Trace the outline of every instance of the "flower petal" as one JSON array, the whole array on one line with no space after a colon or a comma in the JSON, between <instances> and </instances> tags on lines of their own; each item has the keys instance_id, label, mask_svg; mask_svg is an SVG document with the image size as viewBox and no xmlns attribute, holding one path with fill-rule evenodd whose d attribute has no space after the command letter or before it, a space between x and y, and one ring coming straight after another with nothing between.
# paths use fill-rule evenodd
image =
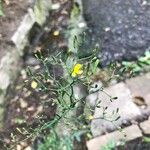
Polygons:
<instances>
[{"instance_id":1,"label":"flower petal","mask_svg":"<svg viewBox=\"0 0 150 150\"><path fill-rule=\"evenodd\" d=\"M36 81L32 81L31 86L33 89L36 89L38 85L38 83Z\"/></svg>"}]
</instances>

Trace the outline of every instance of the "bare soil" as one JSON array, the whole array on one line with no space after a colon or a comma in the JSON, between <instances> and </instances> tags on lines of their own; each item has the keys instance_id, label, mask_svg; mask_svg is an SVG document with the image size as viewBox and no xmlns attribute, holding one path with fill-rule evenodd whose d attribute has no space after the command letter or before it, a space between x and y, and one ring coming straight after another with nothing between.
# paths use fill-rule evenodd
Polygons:
<instances>
[{"instance_id":1,"label":"bare soil","mask_svg":"<svg viewBox=\"0 0 150 150\"><path fill-rule=\"evenodd\" d=\"M47 20L49 20L45 26L47 30L41 31L40 36L36 39L38 39L35 46L30 48L24 57L24 61L23 68L15 84L9 90L7 97L8 100L6 104L6 110L4 123L5 125L4 130L0 132L0 145L4 145L0 149L4 150L8 148L13 147L12 149L17 149L17 147L21 147L21 150L25 149L26 147L31 146L34 139L31 137L27 138L27 136L34 133L34 129L43 125L43 123L51 120L54 116L56 107L52 103L50 99L54 96L50 93L39 92L37 89L31 89L31 80L26 75L25 70L28 66L32 67L36 71L42 70L42 66L35 60L34 53L35 51L40 49L46 56L48 51L52 53L57 52L61 50L65 51L67 48L67 44L65 36L65 33L68 27L71 8L72 8L72 1L68 0L53 0L53 3L60 3L60 8L56 10L51 11L49 16ZM16 22L13 28L7 31L6 28L2 33L4 37L5 34L5 39L3 39L4 46L11 36L18 22ZM27 5L20 5L24 12ZM4 17L6 18L2 18L0 24L2 23L2 19L5 20L9 19L8 15ZM9 8L10 10L14 10L16 6L12 5L10 6L14 8ZM22 15L18 10L18 17ZM58 35L55 35L56 31L60 31ZM23 82L28 79L29 79L28 83ZM13 18L12 25L14 20L18 18ZM0 31L3 31L1 28ZM50 131L46 131L47 133ZM29 132L30 134L26 133ZM1 50L0 53L1 55ZM46 133L41 133L44 134Z\"/></svg>"}]
</instances>

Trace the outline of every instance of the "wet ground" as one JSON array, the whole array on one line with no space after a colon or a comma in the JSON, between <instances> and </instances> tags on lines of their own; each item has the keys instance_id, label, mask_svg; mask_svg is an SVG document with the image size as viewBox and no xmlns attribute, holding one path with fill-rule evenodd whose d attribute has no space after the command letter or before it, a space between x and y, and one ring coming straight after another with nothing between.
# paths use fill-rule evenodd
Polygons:
<instances>
[{"instance_id":1,"label":"wet ground","mask_svg":"<svg viewBox=\"0 0 150 150\"><path fill-rule=\"evenodd\" d=\"M92 0L83 0L83 7L84 17L87 23L88 27L87 33L88 39L88 47L94 47L94 45L99 46L100 51L99 57L103 60L103 66L115 60L134 60L138 57L144 54L145 50L147 50L150 46L150 1L148 0Z\"/></svg>"}]
</instances>

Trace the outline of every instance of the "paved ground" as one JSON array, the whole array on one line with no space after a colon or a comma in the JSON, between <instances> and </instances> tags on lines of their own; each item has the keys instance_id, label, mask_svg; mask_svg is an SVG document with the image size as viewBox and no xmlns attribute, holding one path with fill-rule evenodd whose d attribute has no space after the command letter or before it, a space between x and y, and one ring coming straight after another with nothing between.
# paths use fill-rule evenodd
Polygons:
<instances>
[{"instance_id":1,"label":"paved ground","mask_svg":"<svg viewBox=\"0 0 150 150\"><path fill-rule=\"evenodd\" d=\"M118 83L107 88L106 88L103 93L102 91L98 92L98 97L97 104L99 100L100 102L101 100L100 107L95 108L94 118L91 123L91 129L92 133L96 138L93 139L89 141L87 145L88 145L89 150L99 150L100 146L106 145L106 144L112 140L116 141L114 142L119 142L120 140L131 141L141 138L142 140L143 135L145 136L150 135L150 93L149 95L150 89L150 73L146 74L141 76L126 80L125 82ZM112 120L117 117L115 116L120 116L120 118L119 119L112 122L108 121L109 120L102 119L104 112L104 108L106 108L106 119ZM129 150L135 149L139 149L143 146L146 144L144 144L136 145L135 143L140 141L136 141L133 145L131 143L131 149ZM110 101L110 97L107 95L118 97L118 99L113 101ZM122 132L118 131L114 131L114 130L118 130L118 126L124 128ZM150 148L150 144L145 146L147 147L143 150L149 150ZM120 109L119 110L116 115L112 112L117 110L118 107ZM129 148L128 145L127 148Z\"/></svg>"},{"instance_id":2,"label":"paved ground","mask_svg":"<svg viewBox=\"0 0 150 150\"><path fill-rule=\"evenodd\" d=\"M83 0L83 7L84 17L87 22L89 28L87 32L88 36L88 47L92 47L96 43L98 43L102 51L102 56L103 64L105 65L113 60L123 60L121 59L131 60L135 59L144 53L144 51L150 47L150 1L148 0L92 0Z\"/></svg>"}]
</instances>

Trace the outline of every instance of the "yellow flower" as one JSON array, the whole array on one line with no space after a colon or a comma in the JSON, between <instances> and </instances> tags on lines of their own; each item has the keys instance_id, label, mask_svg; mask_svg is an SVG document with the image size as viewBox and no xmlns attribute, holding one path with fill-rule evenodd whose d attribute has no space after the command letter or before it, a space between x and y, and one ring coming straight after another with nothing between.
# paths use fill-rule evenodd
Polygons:
<instances>
[{"instance_id":1,"label":"yellow flower","mask_svg":"<svg viewBox=\"0 0 150 150\"><path fill-rule=\"evenodd\" d=\"M72 77L76 77L77 75L81 75L83 72L82 67L84 66L81 64L76 64L73 69L72 76Z\"/></svg>"},{"instance_id":2,"label":"yellow flower","mask_svg":"<svg viewBox=\"0 0 150 150\"><path fill-rule=\"evenodd\" d=\"M36 89L38 85L38 83L34 81L32 81L31 86L33 89Z\"/></svg>"}]
</instances>

